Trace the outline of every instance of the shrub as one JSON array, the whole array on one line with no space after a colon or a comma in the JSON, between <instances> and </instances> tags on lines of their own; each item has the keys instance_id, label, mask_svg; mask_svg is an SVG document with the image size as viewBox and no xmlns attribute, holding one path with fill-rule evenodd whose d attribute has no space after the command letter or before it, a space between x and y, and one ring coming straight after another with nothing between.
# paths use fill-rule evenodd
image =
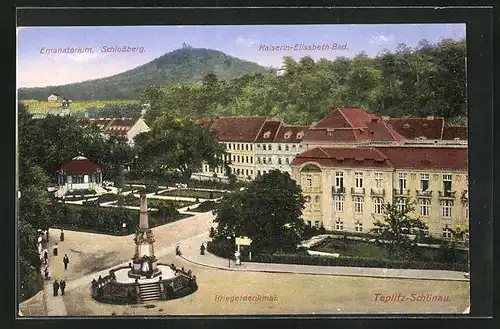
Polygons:
<instances>
[{"instance_id":1,"label":"shrub","mask_svg":"<svg viewBox=\"0 0 500 329\"><path fill-rule=\"evenodd\" d=\"M455 263L451 264L434 262L404 261L399 261L387 259L376 259L356 257L331 257L317 256L298 254L260 254L254 256L252 260L256 262L273 263L298 264L303 265L337 266L367 267L388 268L415 269L447 270L462 271L468 271L468 264L464 263Z\"/></svg>"},{"instance_id":2,"label":"shrub","mask_svg":"<svg viewBox=\"0 0 500 329\"><path fill-rule=\"evenodd\" d=\"M212 210L214 210L216 207L217 203L213 201L204 201L206 202L202 202L197 208L193 209L193 211L200 212L206 212Z\"/></svg>"},{"instance_id":3,"label":"shrub","mask_svg":"<svg viewBox=\"0 0 500 329\"><path fill-rule=\"evenodd\" d=\"M231 258L231 260L234 256L235 249L235 245L233 241L228 241L225 239L220 238L212 241L207 242L207 251L217 256L224 258Z\"/></svg>"}]
</instances>

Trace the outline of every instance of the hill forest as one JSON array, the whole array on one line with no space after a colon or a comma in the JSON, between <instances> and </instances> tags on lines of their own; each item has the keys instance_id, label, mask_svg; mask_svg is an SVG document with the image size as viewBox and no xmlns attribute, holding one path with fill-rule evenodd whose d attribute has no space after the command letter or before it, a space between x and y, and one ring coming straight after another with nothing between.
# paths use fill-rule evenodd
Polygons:
<instances>
[{"instance_id":1,"label":"hill forest","mask_svg":"<svg viewBox=\"0 0 500 329\"><path fill-rule=\"evenodd\" d=\"M334 60L320 59L316 61L307 56L296 61L290 57L284 57L283 74L250 73L228 81L212 73L205 75L201 82L187 83L178 83L150 86L142 93L141 101L150 103L151 107L146 114L146 122L151 125L156 118L162 115L195 119L208 119L220 116L249 115L261 115L282 120L290 124L315 124L333 108L340 107L362 107L371 113L396 117L412 117L441 116L447 119L447 123L462 124L467 123L466 88L466 41L443 40L437 44L431 44L423 39L416 48L411 48L401 43L393 52L386 51L375 57L368 57L364 52L352 58L338 57Z\"/></svg>"}]
</instances>

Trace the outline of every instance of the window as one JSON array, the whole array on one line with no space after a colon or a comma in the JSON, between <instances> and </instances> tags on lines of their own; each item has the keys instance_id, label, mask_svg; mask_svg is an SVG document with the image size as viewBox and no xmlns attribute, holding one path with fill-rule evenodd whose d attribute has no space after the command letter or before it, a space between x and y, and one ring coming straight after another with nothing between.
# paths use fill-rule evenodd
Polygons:
<instances>
[{"instance_id":1,"label":"window","mask_svg":"<svg viewBox=\"0 0 500 329\"><path fill-rule=\"evenodd\" d=\"M250 162L249 161L249 157L247 155L246 157L246 163Z\"/></svg>"},{"instance_id":2,"label":"window","mask_svg":"<svg viewBox=\"0 0 500 329\"><path fill-rule=\"evenodd\" d=\"M237 144L233 143L233 150L236 150L236 145Z\"/></svg>"},{"instance_id":3,"label":"window","mask_svg":"<svg viewBox=\"0 0 500 329\"><path fill-rule=\"evenodd\" d=\"M278 150L281 151L282 149L281 144L278 144Z\"/></svg>"},{"instance_id":4,"label":"window","mask_svg":"<svg viewBox=\"0 0 500 329\"><path fill-rule=\"evenodd\" d=\"M260 164L261 164L261 159L259 156L257 159L257 163Z\"/></svg>"},{"instance_id":5,"label":"window","mask_svg":"<svg viewBox=\"0 0 500 329\"><path fill-rule=\"evenodd\" d=\"M320 222L318 221L316 221L314 222L315 228L319 229L320 227Z\"/></svg>"},{"instance_id":6,"label":"window","mask_svg":"<svg viewBox=\"0 0 500 329\"><path fill-rule=\"evenodd\" d=\"M421 189L423 191L427 191L429 188L429 174L420 174L421 185L420 183Z\"/></svg>"},{"instance_id":7,"label":"window","mask_svg":"<svg viewBox=\"0 0 500 329\"><path fill-rule=\"evenodd\" d=\"M362 197L355 197L354 199L354 203L355 213L362 213L363 211L363 207L364 201Z\"/></svg>"},{"instance_id":8,"label":"window","mask_svg":"<svg viewBox=\"0 0 500 329\"><path fill-rule=\"evenodd\" d=\"M406 199L404 198L398 198L397 203L397 209L398 211L403 212L406 210L407 202L406 204Z\"/></svg>"},{"instance_id":9,"label":"window","mask_svg":"<svg viewBox=\"0 0 500 329\"><path fill-rule=\"evenodd\" d=\"M233 157L232 155L233 159L233 160L231 161L236 162L236 157L234 154Z\"/></svg>"},{"instance_id":10,"label":"window","mask_svg":"<svg viewBox=\"0 0 500 329\"><path fill-rule=\"evenodd\" d=\"M286 163L289 164L290 163L289 158L286 158Z\"/></svg>"},{"instance_id":11,"label":"window","mask_svg":"<svg viewBox=\"0 0 500 329\"><path fill-rule=\"evenodd\" d=\"M408 173L399 173L398 178L399 176L399 188L401 192L405 190L406 190L407 174Z\"/></svg>"},{"instance_id":12,"label":"window","mask_svg":"<svg viewBox=\"0 0 500 329\"><path fill-rule=\"evenodd\" d=\"M312 187L312 177L311 175L307 175L306 178L306 186L308 187Z\"/></svg>"},{"instance_id":13,"label":"window","mask_svg":"<svg viewBox=\"0 0 500 329\"><path fill-rule=\"evenodd\" d=\"M344 178L343 172L336 172L335 175L335 186L338 188L342 188L344 185L343 176Z\"/></svg>"},{"instance_id":14,"label":"window","mask_svg":"<svg viewBox=\"0 0 500 329\"><path fill-rule=\"evenodd\" d=\"M443 190L446 194L446 192L451 192L452 188L452 175L448 174L444 174L446 175L443 175Z\"/></svg>"},{"instance_id":15,"label":"window","mask_svg":"<svg viewBox=\"0 0 500 329\"><path fill-rule=\"evenodd\" d=\"M238 154L237 158L237 162L240 162L240 156Z\"/></svg>"},{"instance_id":16,"label":"window","mask_svg":"<svg viewBox=\"0 0 500 329\"><path fill-rule=\"evenodd\" d=\"M249 172L247 168L246 171L245 170L247 177L249 174Z\"/></svg>"},{"instance_id":17,"label":"window","mask_svg":"<svg viewBox=\"0 0 500 329\"><path fill-rule=\"evenodd\" d=\"M250 170L250 174L253 175L253 170Z\"/></svg>"},{"instance_id":18,"label":"window","mask_svg":"<svg viewBox=\"0 0 500 329\"><path fill-rule=\"evenodd\" d=\"M288 151L289 151L289 145L285 145L285 150Z\"/></svg>"},{"instance_id":19,"label":"window","mask_svg":"<svg viewBox=\"0 0 500 329\"><path fill-rule=\"evenodd\" d=\"M272 150L272 146L270 143L268 146L268 150L271 151Z\"/></svg>"},{"instance_id":20,"label":"window","mask_svg":"<svg viewBox=\"0 0 500 329\"><path fill-rule=\"evenodd\" d=\"M253 163L253 156L251 156L250 159L250 163L254 164Z\"/></svg>"},{"instance_id":21,"label":"window","mask_svg":"<svg viewBox=\"0 0 500 329\"><path fill-rule=\"evenodd\" d=\"M249 145L247 144L245 144L245 150L248 151L249 149Z\"/></svg>"},{"instance_id":22,"label":"window","mask_svg":"<svg viewBox=\"0 0 500 329\"><path fill-rule=\"evenodd\" d=\"M313 226L312 225L312 222L311 221L307 221L309 227Z\"/></svg>"},{"instance_id":23,"label":"window","mask_svg":"<svg viewBox=\"0 0 500 329\"><path fill-rule=\"evenodd\" d=\"M240 169L237 169L237 175L240 175Z\"/></svg>"},{"instance_id":24,"label":"window","mask_svg":"<svg viewBox=\"0 0 500 329\"><path fill-rule=\"evenodd\" d=\"M355 187L358 188L362 188L363 186L363 173L361 172L355 172Z\"/></svg>"},{"instance_id":25,"label":"window","mask_svg":"<svg viewBox=\"0 0 500 329\"><path fill-rule=\"evenodd\" d=\"M259 169L257 172L258 177L259 176L261 176L261 172Z\"/></svg>"},{"instance_id":26,"label":"window","mask_svg":"<svg viewBox=\"0 0 500 329\"><path fill-rule=\"evenodd\" d=\"M378 172L378 173L373 174L375 175L375 178L376 188L382 188L382 176L383 174Z\"/></svg>"},{"instance_id":27,"label":"window","mask_svg":"<svg viewBox=\"0 0 500 329\"><path fill-rule=\"evenodd\" d=\"M263 144L263 150L266 150L267 146L266 144Z\"/></svg>"},{"instance_id":28,"label":"window","mask_svg":"<svg viewBox=\"0 0 500 329\"><path fill-rule=\"evenodd\" d=\"M231 144L229 143L227 143L226 146L227 149L231 149Z\"/></svg>"},{"instance_id":29,"label":"window","mask_svg":"<svg viewBox=\"0 0 500 329\"><path fill-rule=\"evenodd\" d=\"M430 210L430 200L426 199L421 199L419 200L420 208L420 215L423 216L429 216Z\"/></svg>"},{"instance_id":30,"label":"window","mask_svg":"<svg viewBox=\"0 0 500 329\"><path fill-rule=\"evenodd\" d=\"M344 230L344 226L343 221L339 220L338 219L335 223L335 230L341 231Z\"/></svg>"},{"instance_id":31,"label":"window","mask_svg":"<svg viewBox=\"0 0 500 329\"><path fill-rule=\"evenodd\" d=\"M335 212L343 212L344 208L344 196L340 195L335 195L334 198L334 208Z\"/></svg>"},{"instance_id":32,"label":"window","mask_svg":"<svg viewBox=\"0 0 500 329\"><path fill-rule=\"evenodd\" d=\"M447 238L448 239L452 238L452 232L450 228L449 228L447 224L443 229L442 231L443 233L443 238Z\"/></svg>"},{"instance_id":33,"label":"window","mask_svg":"<svg viewBox=\"0 0 500 329\"><path fill-rule=\"evenodd\" d=\"M260 149L261 149L261 145L259 144L257 144L257 148Z\"/></svg>"},{"instance_id":34,"label":"window","mask_svg":"<svg viewBox=\"0 0 500 329\"><path fill-rule=\"evenodd\" d=\"M363 226L361 222L356 222L355 225L355 231L358 232L362 232L363 230Z\"/></svg>"},{"instance_id":35,"label":"window","mask_svg":"<svg viewBox=\"0 0 500 329\"><path fill-rule=\"evenodd\" d=\"M268 159L269 164L272 164L272 159L270 156Z\"/></svg>"},{"instance_id":36,"label":"window","mask_svg":"<svg viewBox=\"0 0 500 329\"><path fill-rule=\"evenodd\" d=\"M296 146L295 143L294 145L293 143L292 148L294 148L295 150Z\"/></svg>"},{"instance_id":37,"label":"window","mask_svg":"<svg viewBox=\"0 0 500 329\"><path fill-rule=\"evenodd\" d=\"M374 211L372 211L376 214L382 214L383 210L383 199L379 197L377 197L373 199Z\"/></svg>"},{"instance_id":38,"label":"window","mask_svg":"<svg viewBox=\"0 0 500 329\"><path fill-rule=\"evenodd\" d=\"M266 158L264 157L262 158L263 164L266 164Z\"/></svg>"},{"instance_id":39,"label":"window","mask_svg":"<svg viewBox=\"0 0 500 329\"><path fill-rule=\"evenodd\" d=\"M237 144L237 150L240 150L240 144Z\"/></svg>"},{"instance_id":40,"label":"window","mask_svg":"<svg viewBox=\"0 0 500 329\"><path fill-rule=\"evenodd\" d=\"M452 212L453 202L452 200L444 200L442 204L442 216L447 218L451 217Z\"/></svg>"},{"instance_id":41,"label":"window","mask_svg":"<svg viewBox=\"0 0 500 329\"><path fill-rule=\"evenodd\" d=\"M278 158L278 164L281 165L282 163L281 158Z\"/></svg>"}]
</instances>

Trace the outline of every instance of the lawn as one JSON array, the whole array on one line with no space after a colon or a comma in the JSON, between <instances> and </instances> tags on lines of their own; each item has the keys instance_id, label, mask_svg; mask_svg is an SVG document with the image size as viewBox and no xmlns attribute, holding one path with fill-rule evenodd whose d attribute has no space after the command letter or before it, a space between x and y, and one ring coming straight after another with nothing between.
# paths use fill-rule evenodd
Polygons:
<instances>
[{"instance_id":1,"label":"lawn","mask_svg":"<svg viewBox=\"0 0 500 329\"><path fill-rule=\"evenodd\" d=\"M100 100L96 101L75 101L70 103L70 112L74 113L83 111L90 107L102 107L107 104L123 104L138 103L138 100ZM59 108L62 104L59 102L53 102L33 100L19 100L29 107L28 108L29 112L36 114L45 114L51 108Z\"/></svg>"},{"instance_id":2,"label":"lawn","mask_svg":"<svg viewBox=\"0 0 500 329\"><path fill-rule=\"evenodd\" d=\"M207 199L213 199L222 197L226 194L222 192L216 192L202 191L186 189L181 189L183 190L178 190L168 191L161 194L163 195L174 196L185 197L189 197Z\"/></svg>"},{"instance_id":3,"label":"lawn","mask_svg":"<svg viewBox=\"0 0 500 329\"><path fill-rule=\"evenodd\" d=\"M390 257L388 251L381 245L372 242L349 239L344 240L343 238L327 238L317 245L310 249L313 250L330 253L338 253L342 256L353 257L359 257L379 259L385 259ZM418 246L415 251L415 261L440 262L441 258L442 250L439 248L422 247ZM457 262L468 262L468 251L456 250Z\"/></svg>"},{"instance_id":4,"label":"lawn","mask_svg":"<svg viewBox=\"0 0 500 329\"><path fill-rule=\"evenodd\" d=\"M177 209L190 206L196 203L194 202L185 201L171 200L163 200L147 198L148 208L155 208L157 209L168 205L168 206L172 205L175 209ZM127 206L134 206L139 207L140 205L140 198L136 198L132 200L128 200L126 203Z\"/></svg>"}]
</instances>

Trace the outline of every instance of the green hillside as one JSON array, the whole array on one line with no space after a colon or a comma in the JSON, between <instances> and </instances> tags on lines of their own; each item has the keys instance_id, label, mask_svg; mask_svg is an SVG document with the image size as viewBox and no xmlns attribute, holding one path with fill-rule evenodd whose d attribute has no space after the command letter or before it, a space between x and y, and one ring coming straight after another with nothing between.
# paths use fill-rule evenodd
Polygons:
<instances>
[{"instance_id":1,"label":"green hillside","mask_svg":"<svg viewBox=\"0 0 500 329\"><path fill-rule=\"evenodd\" d=\"M221 79L228 80L236 78L248 73L266 73L268 69L252 62L246 61L227 55L222 52L208 49L186 47L170 52L143 65L128 71L109 77L59 86L54 86L35 88L19 88L19 99L28 100L46 100L51 93L57 93L75 101L139 99L141 92L147 87L152 85L184 82L188 83L201 81L204 76L209 73L214 73Z\"/></svg>"}]
</instances>

